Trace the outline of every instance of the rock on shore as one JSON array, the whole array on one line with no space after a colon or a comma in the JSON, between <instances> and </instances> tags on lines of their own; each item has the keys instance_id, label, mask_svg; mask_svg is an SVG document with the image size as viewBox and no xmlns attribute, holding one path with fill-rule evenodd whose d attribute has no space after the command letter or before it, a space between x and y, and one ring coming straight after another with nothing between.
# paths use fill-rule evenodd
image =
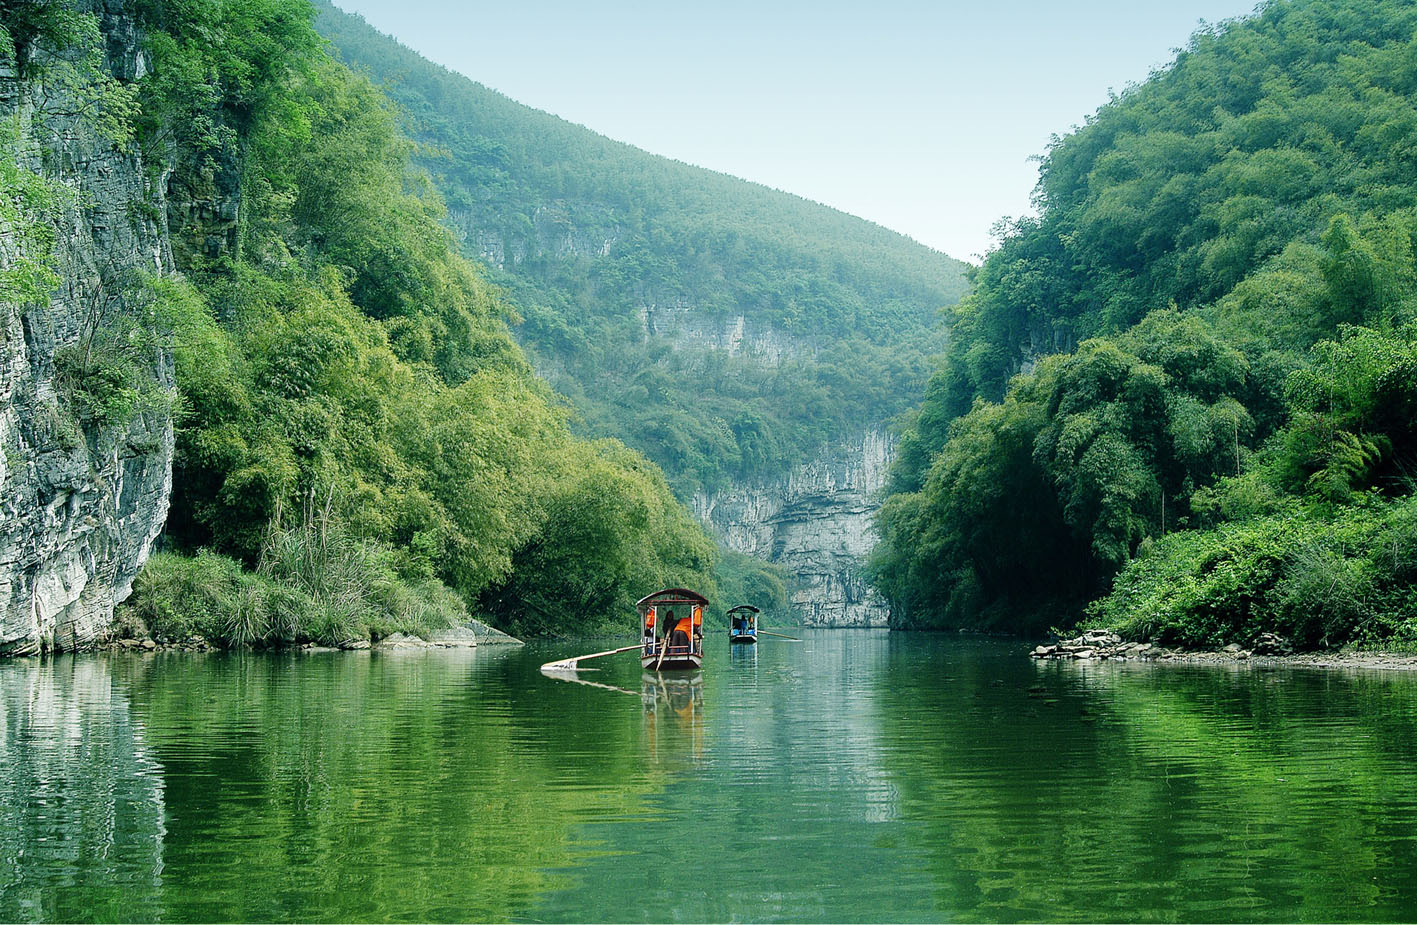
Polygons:
<instances>
[{"instance_id":1,"label":"rock on shore","mask_svg":"<svg viewBox=\"0 0 1417 925\"><path fill-rule=\"evenodd\" d=\"M1349 650L1333 652L1294 653L1292 645L1283 637L1273 633L1263 633L1256 637L1248 648L1233 643L1216 652L1171 649L1145 642L1127 642L1111 630L1095 629L1087 631L1080 636L1053 644L1036 646L1029 655L1036 659L1080 660L1128 660L1163 661L1187 664L1226 664L1245 663L1258 667L1297 667L1399 670L1417 670L1417 654Z\"/></svg>"},{"instance_id":2,"label":"rock on shore","mask_svg":"<svg viewBox=\"0 0 1417 925\"><path fill-rule=\"evenodd\" d=\"M1146 642L1126 642L1117 634L1108 630L1089 630L1081 636L1052 645L1039 645L1031 653L1032 657L1040 659L1156 659L1165 657L1171 653L1167 650Z\"/></svg>"},{"instance_id":3,"label":"rock on shore","mask_svg":"<svg viewBox=\"0 0 1417 925\"><path fill-rule=\"evenodd\" d=\"M1146 642L1128 642L1115 632L1104 629L1090 629L1080 636L1051 645L1039 645L1032 650L1031 656L1038 659L1140 659L1151 660L1174 659L1243 661L1256 656L1271 656L1284 657L1292 654L1292 646L1282 637L1273 633L1260 634L1249 648L1233 643L1216 652L1201 652L1169 649Z\"/></svg>"}]
</instances>

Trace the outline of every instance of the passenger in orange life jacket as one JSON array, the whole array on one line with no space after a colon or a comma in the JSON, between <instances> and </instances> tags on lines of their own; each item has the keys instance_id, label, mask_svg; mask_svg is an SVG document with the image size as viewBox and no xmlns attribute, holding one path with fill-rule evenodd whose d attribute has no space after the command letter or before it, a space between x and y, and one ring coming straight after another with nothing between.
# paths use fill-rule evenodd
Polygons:
<instances>
[{"instance_id":1,"label":"passenger in orange life jacket","mask_svg":"<svg viewBox=\"0 0 1417 925\"><path fill-rule=\"evenodd\" d=\"M681 621L675 617L672 609L666 613L663 626L665 646L686 646L688 642L688 637L684 630L679 625Z\"/></svg>"}]
</instances>

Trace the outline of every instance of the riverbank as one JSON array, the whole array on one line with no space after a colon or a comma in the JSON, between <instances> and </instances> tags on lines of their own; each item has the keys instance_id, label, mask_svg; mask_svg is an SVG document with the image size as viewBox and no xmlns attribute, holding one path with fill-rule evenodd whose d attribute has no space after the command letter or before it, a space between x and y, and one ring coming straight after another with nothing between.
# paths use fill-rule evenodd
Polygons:
<instances>
[{"instance_id":1,"label":"riverbank","mask_svg":"<svg viewBox=\"0 0 1417 925\"><path fill-rule=\"evenodd\" d=\"M1342 650L1330 652L1293 652L1286 640L1274 634L1262 634L1249 649L1234 643L1218 651L1199 651L1167 648L1149 643L1124 641L1115 633L1104 630L1090 630L1081 636L1054 644L1038 645L1029 653L1032 658L1040 660L1121 660L1191 664L1230 665L1244 664L1259 667L1299 667L1384 670L1417 670L1417 653L1408 653L1356 650Z\"/></svg>"},{"instance_id":2,"label":"riverbank","mask_svg":"<svg viewBox=\"0 0 1417 925\"><path fill-rule=\"evenodd\" d=\"M381 651L406 649L457 648L474 648L480 645L524 645L523 641L500 631L481 621L470 619L462 624L428 633L426 637L397 632L378 638L356 638L329 645L311 641L267 647L288 651L324 652L370 650ZM98 651L161 652L193 652L224 651L239 647L218 645L198 634L193 634L184 639L159 639L143 632L112 638L96 647Z\"/></svg>"}]
</instances>

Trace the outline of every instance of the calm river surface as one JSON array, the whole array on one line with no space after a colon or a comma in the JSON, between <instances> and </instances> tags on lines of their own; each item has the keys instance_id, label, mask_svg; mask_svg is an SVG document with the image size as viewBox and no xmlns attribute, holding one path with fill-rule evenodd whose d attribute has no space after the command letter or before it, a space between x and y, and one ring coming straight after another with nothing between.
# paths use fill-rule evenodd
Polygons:
<instances>
[{"instance_id":1,"label":"calm river surface","mask_svg":"<svg viewBox=\"0 0 1417 925\"><path fill-rule=\"evenodd\" d=\"M699 682L662 682L622 655L583 675L604 688L542 677L539 663L589 649L583 644L461 651L249 655L103 655L0 662L0 920L624 921L1417 920L1417 674L1032 662L1020 643L872 631L805 631L805 642L765 641L755 653L712 644Z\"/></svg>"}]
</instances>

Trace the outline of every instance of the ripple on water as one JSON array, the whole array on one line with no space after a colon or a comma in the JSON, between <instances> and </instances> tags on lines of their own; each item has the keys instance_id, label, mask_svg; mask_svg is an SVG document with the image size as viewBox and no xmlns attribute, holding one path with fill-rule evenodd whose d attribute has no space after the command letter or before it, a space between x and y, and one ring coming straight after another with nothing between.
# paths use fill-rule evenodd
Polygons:
<instances>
[{"instance_id":1,"label":"ripple on water","mask_svg":"<svg viewBox=\"0 0 1417 925\"><path fill-rule=\"evenodd\" d=\"M490 652L310 657L263 655L149 659L69 658L0 667L0 919L765 921L1072 920L1414 920L1417 909L1417 676L1032 662L1012 644L916 634L805 631L803 644L761 645L751 660L711 648L702 675L668 684L627 659L593 675L601 688L544 678L537 665L581 650L549 645Z\"/></svg>"}]
</instances>

